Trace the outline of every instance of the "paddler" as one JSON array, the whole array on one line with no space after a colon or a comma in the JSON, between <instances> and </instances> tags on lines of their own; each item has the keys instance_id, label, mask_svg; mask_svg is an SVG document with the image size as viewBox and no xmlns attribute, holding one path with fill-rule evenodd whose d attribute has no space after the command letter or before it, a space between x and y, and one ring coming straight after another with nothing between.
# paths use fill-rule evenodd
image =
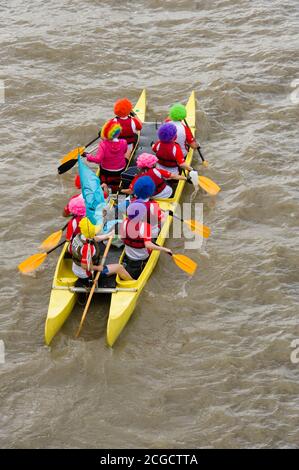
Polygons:
<instances>
[{"instance_id":1,"label":"paddler","mask_svg":"<svg viewBox=\"0 0 299 470\"><path fill-rule=\"evenodd\" d=\"M172 105L169 111L169 116L166 120L166 122L170 122L175 125L177 133L176 142L180 145L184 158L185 158L187 154L190 147L194 149L200 147L200 144L197 142L190 129L185 123L184 121L187 115L186 107L182 103L177 103Z\"/></svg>"},{"instance_id":2,"label":"paddler","mask_svg":"<svg viewBox=\"0 0 299 470\"><path fill-rule=\"evenodd\" d=\"M69 204L72 200L72 199L76 198L79 194L76 194L70 198L67 204L63 209L63 214L62 212L63 217L68 217L72 214L69 208ZM74 182L74 184L77 189L81 189L80 175L79 177L78 173L75 177Z\"/></svg>"},{"instance_id":3,"label":"paddler","mask_svg":"<svg viewBox=\"0 0 299 470\"><path fill-rule=\"evenodd\" d=\"M168 122L161 125L158 130L158 136L159 140L152 146L152 150L155 152L158 159L157 168L164 170L169 171L173 174L177 174L178 175L181 169L192 171L192 167L185 162L184 155L180 146L176 141L177 137L177 129L174 123Z\"/></svg>"},{"instance_id":4,"label":"paddler","mask_svg":"<svg viewBox=\"0 0 299 470\"><path fill-rule=\"evenodd\" d=\"M161 229L162 217L162 212L157 202L151 199L155 191L155 184L150 176L143 176L138 178L133 187L133 192L136 197L133 202L140 202L144 204L146 208L147 212L147 217L146 222L151 225L152 236L155 240L157 238Z\"/></svg>"},{"instance_id":5,"label":"paddler","mask_svg":"<svg viewBox=\"0 0 299 470\"><path fill-rule=\"evenodd\" d=\"M150 254L152 250L157 250L172 254L170 249L157 245L152 242L152 234L151 225L147 221L147 209L143 202L134 201L127 209L127 217L123 222L121 226L121 233L122 239L125 245L125 255L123 259L123 264L127 271L133 278L137 280L145 266Z\"/></svg>"},{"instance_id":6,"label":"paddler","mask_svg":"<svg viewBox=\"0 0 299 470\"><path fill-rule=\"evenodd\" d=\"M69 205L72 200L78 197L81 193L72 196L69 200L67 204L63 209L63 214L62 212L63 217L68 217L72 215L76 215L78 214L73 214L70 209ZM107 199L107 203L109 201L109 197L110 195L108 185L102 182L101 187L102 189L104 194L104 198ZM81 183L79 174L78 173L75 177L74 182L75 187L79 190L81 189Z\"/></svg>"},{"instance_id":7,"label":"paddler","mask_svg":"<svg viewBox=\"0 0 299 470\"><path fill-rule=\"evenodd\" d=\"M131 183L128 189L121 190L124 194L133 194L133 188L135 183L140 177L144 176L148 176L152 179L154 183L156 188L154 193L152 196L153 199L171 198L173 190L166 182L168 180L188 180L185 176L173 173L169 172L171 171L156 168L156 166L158 159L155 155L147 153L143 153L138 156L136 161L139 172L134 178Z\"/></svg>"},{"instance_id":8,"label":"paddler","mask_svg":"<svg viewBox=\"0 0 299 470\"><path fill-rule=\"evenodd\" d=\"M121 173L126 167L130 152L128 145L125 139L119 138L121 133L122 129L119 123L112 120L105 123L101 131L101 135L102 141L100 141L97 153L93 155L89 153L84 153L83 156L87 157L88 161L99 164L100 168L100 175L101 183L104 183L110 187L114 193L119 187L121 177Z\"/></svg>"},{"instance_id":9,"label":"paddler","mask_svg":"<svg viewBox=\"0 0 299 470\"><path fill-rule=\"evenodd\" d=\"M84 200L82 194L79 194L71 199L68 204L68 208L72 217L69 221L66 230L66 240L72 242L75 236L80 233L79 223L86 214L86 208ZM70 248L71 246L69 244L69 252L71 252Z\"/></svg>"},{"instance_id":10,"label":"paddler","mask_svg":"<svg viewBox=\"0 0 299 470\"><path fill-rule=\"evenodd\" d=\"M116 101L114 105L114 109L115 117L112 121L118 122L121 126L122 130L120 136L120 138L127 140L129 151L131 152L136 142L138 133L142 128L142 123L133 110L133 106L130 100L124 98Z\"/></svg>"},{"instance_id":11,"label":"paddler","mask_svg":"<svg viewBox=\"0 0 299 470\"><path fill-rule=\"evenodd\" d=\"M100 271L100 277L110 276L117 273L123 280L129 280L133 278L130 275L121 264L109 264L102 266L104 267L99 266L100 251L98 243L114 235L113 232L101 235L96 235L96 227L89 221L87 217L84 217L79 223L80 233L75 236L71 244L72 258L73 260L72 269L74 273L78 278L76 285L88 287L90 283L94 271Z\"/></svg>"}]
</instances>

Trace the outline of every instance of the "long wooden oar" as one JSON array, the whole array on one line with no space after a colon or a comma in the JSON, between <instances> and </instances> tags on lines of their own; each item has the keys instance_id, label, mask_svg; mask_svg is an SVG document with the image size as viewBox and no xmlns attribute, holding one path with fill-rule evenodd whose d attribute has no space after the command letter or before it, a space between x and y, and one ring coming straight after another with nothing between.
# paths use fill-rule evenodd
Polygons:
<instances>
[{"instance_id":1,"label":"long wooden oar","mask_svg":"<svg viewBox=\"0 0 299 470\"><path fill-rule=\"evenodd\" d=\"M82 315L82 316L79 327L75 336L76 338L79 336L89 308L93 295L95 289L97 285L98 280L100 276L100 271L98 271L93 282L92 288L91 288L84 311ZM108 253L113 239L113 237L110 237L106 246L100 265L102 268L105 264Z\"/></svg>"},{"instance_id":2,"label":"long wooden oar","mask_svg":"<svg viewBox=\"0 0 299 470\"><path fill-rule=\"evenodd\" d=\"M53 233L49 236L41 243L40 248L46 250L46 251L50 250L56 246L60 241L64 230L67 228L69 221L63 226L63 228Z\"/></svg>"},{"instance_id":3,"label":"long wooden oar","mask_svg":"<svg viewBox=\"0 0 299 470\"><path fill-rule=\"evenodd\" d=\"M69 170L77 163L78 159L78 155L82 155L86 148L96 141L99 137L100 135L100 131L98 136L83 147L78 147L74 149L71 151L61 159L61 164L58 168L58 173L61 174L65 173Z\"/></svg>"},{"instance_id":4,"label":"long wooden oar","mask_svg":"<svg viewBox=\"0 0 299 470\"><path fill-rule=\"evenodd\" d=\"M209 178L204 176L199 176L198 179L199 186L207 192L208 194L213 195L217 195L218 193L221 189L216 183Z\"/></svg>"},{"instance_id":5,"label":"long wooden oar","mask_svg":"<svg viewBox=\"0 0 299 470\"><path fill-rule=\"evenodd\" d=\"M32 272L38 268L44 261L49 254L65 243L65 241L64 241L59 244L50 250L44 253L38 253L31 256L22 262L18 265L18 269L24 274L28 274Z\"/></svg>"},{"instance_id":6,"label":"long wooden oar","mask_svg":"<svg viewBox=\"0 0 299 470\"><path fill-rule=\"evenodd\" d=\"M188 226L190 230L196 233L204 238L208 238L210 236L211 230L209 227L202 224L197 221L192 219L188 220L184 220L184 219L179 217L172 212L174 211L168 211L169 214L173 217L179 220L184 223Z\"/></svg>"},{"instance_id":7,"label":"long wooden oar","mask_svg":"<svg viewBox=\"0 0 299 470\"><path fill-rule=\"evenodd\" d=\"M169 253L177 266L188 274L192 276L193 276L197 268L197 263L188 257L184 255L180 254L173 254Z\"/></svg>"}]
</instances>

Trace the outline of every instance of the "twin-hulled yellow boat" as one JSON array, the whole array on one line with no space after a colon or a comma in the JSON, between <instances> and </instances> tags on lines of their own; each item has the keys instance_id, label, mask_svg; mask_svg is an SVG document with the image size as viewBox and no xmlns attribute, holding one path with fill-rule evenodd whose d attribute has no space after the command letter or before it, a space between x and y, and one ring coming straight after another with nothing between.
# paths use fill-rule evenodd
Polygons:
<instances>
[{"instance_id":1,"label":"twin-hulled yellow boat","mask_svg":"<svg viewBox=\"0 0 299 470\"><path fill-rule=\"evenodd\" d=\"M99 298L101 293L111 293L111 301L107 327L107 342L109 346L113 345L124 328L135 309L136 303L158 260L160 252L154 250L150 256L145 267L138 280L130 281L124 281L117 277L113 287L96 289ZM74 287L77 278L72 271L72 259L67 257L67 242L59 257L54 276L45 328L45 341L48 345L60 329L72 311L76 303L79 290ZM134 110L144 124L141 134L136 155L146 151L151 152L151 141L156 139L157 123L145 123L146 101L146 90L142 91ZM172 198L157 201L163 211L173 210L180 200L186 181L179 181L174 194ZM193 134L195 133L195 93L192 92L186 105L187 113L186 119ZM168 235L172 220L171 216L167 215L157 241L159 245L163 246ZM191 164L194 150L190 149L186 159L187 163ZM122 248L118 254L122 257ZM109 264L109 255L107 261Z\"/></svg>"}]
</instances>

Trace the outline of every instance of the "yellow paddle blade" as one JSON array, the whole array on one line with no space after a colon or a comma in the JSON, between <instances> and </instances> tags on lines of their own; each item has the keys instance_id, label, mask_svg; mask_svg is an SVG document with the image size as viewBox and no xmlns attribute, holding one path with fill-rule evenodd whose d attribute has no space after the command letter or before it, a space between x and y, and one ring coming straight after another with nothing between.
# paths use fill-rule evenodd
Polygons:
<instances>
[{"instance_id":1,"label":"yellow paddle blade","mask_svg":"<svg viewBox=\"0 0 299 470\"><path fill-rule=\"evenodd\" d=\"M200 223L195 220L185 220L184 222L190 229L190 230L195 232L204 238L208 238L210 236L211 230L209 227L204 225Z\"/></svg>"},{"instance_id":2,"label":"yellow paddle blade","mask_svg":"<svg viewBox=\"0 0 299 470\"><path fill-rule=\"evenodd\" d=\"M55 247L60 241L62 236L63 231L61 230L58 231L53 233L48 237L41 243L40 248L45 249L43 250L48 251Z\"/></svg>"},{"instance_id":3,"label":"yellow paddle blade","mask_svg":"<svg viewBox=\"0 0 299 470\"><path fill-rule=\"evenodd\" d=\"M209 178L208 178L204 176L199 176L198 178L198 182L201 188L205 190L208 193L212 195L216 195L221 189L216 183Z\"/></svg>"},{"instance_id":4,"label":"yellow paddle blade","mask_svg":"<svg viewBox=\"0 0 299 470\"><path fill-rule=\"evenodd\" d=\"M31 256L18 265L18 269L24 274L26 274L30 273L39 267L47 257L47 253L39 253Z\"/></svg>"},{"instance_id":5,"label":"yellow paddle blade","mask_svg":"<svg viewBox=\"0 0 299 470\"><path fill-rule=\"evenodd\" d=\"M204 167L208 167L209 165L208 161L206 160L205 159L202 163L202 164Z\"/></svg>"},{"instance_id":6,"label":"yellow paddle blade","mask_svg":"<svg viewBox=\"0 0 299 470\"><path fill-rule=\"evenodd\" d=\"M80 147L76 148L71 151L62 158L60 162L62 164L70 160L75 159L78 157L78 154L82 154L84 152L85 148L86 147Z\"/></svg>"},{"instance_id":7,"label":"yellow paddle blade","mask_svg":"<svg viewBox=\"0 0 299 470\"><path fill-rule=\"evenodd\" d=\"M172 257L177 266L181 269L187 273L192 276L195 272L197 268L197 263L193 261L193 260L186 256L181 254L173 254Z\"/></svg>"}]
</instances>

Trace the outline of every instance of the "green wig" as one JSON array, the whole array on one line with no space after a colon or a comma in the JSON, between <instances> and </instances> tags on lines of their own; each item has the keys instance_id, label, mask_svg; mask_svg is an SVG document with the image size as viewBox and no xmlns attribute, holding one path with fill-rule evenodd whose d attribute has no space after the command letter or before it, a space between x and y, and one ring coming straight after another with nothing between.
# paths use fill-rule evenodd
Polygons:
<instances>
[{"instance_id":1,"label":"green wig","mask_svg":"<svg viewBox=\"0 0 299 470\"><path fill-rule=\"evenodd\" d=\"M185 106L179 103L175 103L170 109L169 115L172 121L181 121L185 119L187 114Z\"/></svg>"}]
</instances>

